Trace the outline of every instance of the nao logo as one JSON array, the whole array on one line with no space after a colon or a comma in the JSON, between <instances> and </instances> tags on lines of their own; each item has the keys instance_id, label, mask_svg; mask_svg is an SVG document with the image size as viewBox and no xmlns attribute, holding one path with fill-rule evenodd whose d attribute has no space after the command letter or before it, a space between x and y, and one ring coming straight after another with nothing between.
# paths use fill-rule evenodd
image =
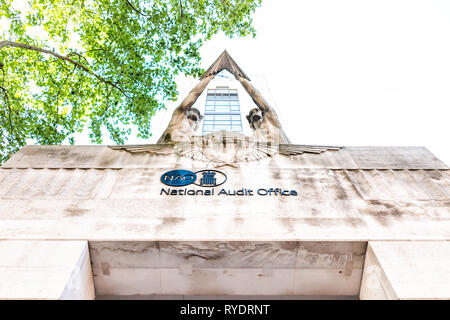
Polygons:
<instances>
[{"instance_id":1,"label":"nao logo","mask_svg":"<svg viewBox=\"0 0 450 320\"><path fill-rule=\"evenodd\" d=\"M204 187L212 187L219 186L225 183L227 179L227 176L223 172L216 170L200 170L202 171L198 171L195 173L197 176L197 180L193 183L196 185ZM200 176L201 173L201 178Z\"/></svg>"},{"instance_id":2,"label":"nao logo","mask_svg":"<svg viewBox=\"0 0 450 320\"><path fill-rule=\"evenodd\" d=\"M195 173L187 170L173 170L163 174L161 177L161 182L167 185L172 186L185 186L193 183L196 181L197 177Z\"/></svg>"},{"instance_id":3,"label":"nao logo","mask_svg":"<svg viewBox=\"0 0 450 320\"><path fill-rule=\"evenodd\" d=\"M161 176L161 182L169 186L179 187L194 184L198 186L205 187L215 187L221 185L226 182L227 178L226 174L220 171L216 170L202 170L195 172L190 171L186 170L173 170L165 173Z\"/></svg>"}]
</instances>

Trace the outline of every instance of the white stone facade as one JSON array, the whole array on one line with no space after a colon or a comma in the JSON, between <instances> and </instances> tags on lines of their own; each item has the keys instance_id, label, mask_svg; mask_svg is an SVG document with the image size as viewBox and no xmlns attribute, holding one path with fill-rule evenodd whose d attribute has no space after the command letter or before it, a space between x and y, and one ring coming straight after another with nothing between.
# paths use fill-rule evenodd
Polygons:
<instances>
[{"instance_id":1,"label":"white stone facade","mask_svg":"<svg viewBox=\"0 0 450 320\"><path fill-rule=\"evenodd\" d=\"M26 146L0 167L0 252L13 252L10 246L38 244L39 251L49 257L61 256L59 242L89 245L89 254L83 256L82 251L67 251L73 261L61 267L61 274L75 274L77 278L61 276L42 293L35 290L40 280L26 282L28 272L11 272L0 275L0 298L89 298L107 296L231 296L235 295L300 296L349 296L367 299L448 299L450 283L448 270L450 230L450 170L427 150L420 147L345 147L340 150L294 156L275 155L259 161L216 167L211 163L195 161L172 154L131 153L102 146ZM199 186L170 187L161 183L161 175L174 168L195 171L207 169L221 170L228 178L212 195L166 195L161 188L206 190ZM18 267L17 260L9 254L0 254L0 268ZM258 194L257 189L296 190L296 195ZM228 191L253 190L253 195L218 195L222 188ZM88 269L74 266L85 263L87 257L92 262L93 281ZM29 289L16 292L4 288L19 288L22 277ZM23 250L24 259L33 259L31 255ZM414 280L413 274L420 273L424 277ZM78 284L83 290L69 290ZM33 262L27 270L40 265ZM427 260L416 264L420 256ZM89 287L89 276L94 285Z\"/></svg>"}]
</instances>

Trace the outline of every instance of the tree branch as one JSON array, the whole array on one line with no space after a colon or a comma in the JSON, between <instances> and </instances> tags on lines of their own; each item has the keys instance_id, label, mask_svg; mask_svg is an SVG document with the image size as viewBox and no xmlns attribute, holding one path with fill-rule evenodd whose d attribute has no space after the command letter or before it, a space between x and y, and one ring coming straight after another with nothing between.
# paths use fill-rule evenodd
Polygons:
<instances>
[{"instance_id":1,"label":"tree branch","mask_svg":"<svg viewBox=\"0 0 450 320\"><path fill-rule=\"evenodd\" d=\"M11 116L12 111L10 106L9 101L8 92L4 87L0 86L0 88L2 91L4 95L5 99L5 103L8 109L8 116L10 131L10 135L14 134L13 133L12 121Z\"/></svg>"},{"instance_id":2,"label":"tree branch","mask_svg":"<svg viewBox=\"0 0 450 320\"><path fill-rule=\"evenodd\" d=\"M82 55L74 51L72 51L66 56L69 57L75 55L85 60L88 65L89 63L89 61Z\"/></svg>"},{"instance_id":3,"label":"tree branch","mask_svg":"<svg viewBox=\"0 0 450 320\"><path fill-rule=\"evenodd\" d=\"M3 76L2 80L2 84L3 86L5 82L6 74L4 70L3 71L3 66L1 63L0 69L2 72Z\"/></svg>"},{"instance_id":4,"label":"tree branch","mask_svg":"<svg viewBox=\"0 0 450 320\"><path fill-rule=\"evenodd\" d=\"M143 13L139 10L132 4L131 3L131 2L127 0L123 0L132 8L132 10L141 15L145 17L149 17L151 16Z\"/></svg>"},{"instance_id":5,"label":"tree branch","mask_svg":"<svg viewBox=\"0 0 450 320\"><path fill-rule=\"evenodd\" d=\"M179 0L180 7L181 13L181 17L182 19L184 15L183 12L183 8L181 0Z\"/></svg>"},{"instance_id":6,"label":"tree branch","mask_svg":"<svg viewBox=\"0 0 450 320\"><path fill-rule=\"evenodd\" d=\"M56 118L56 122L58 125L59 121L59 97L62 89L65 84L70 76L72 75L75 70L76 66L75 65L72 71L73 72L68 72L68 73L61 86L59 87L58 92L56 98L56 105L57 109Z\"/></svg>"},{"instance_id":7,"label":"tree branch","mask_svg":"<svg viewBox=\"0 0 450 320\"><path fill-rule=\"evenodd\" d=\"M57 58L68 62L79 68L98 79L100 81L104 83L112 86L121 92L125 97L130 98L125 91L125 90L119 87L111 81L105 79L99 75L94 72L84 65L68 57L49 50L26 44L9 41L0 41L0 51L4 47L8 46L18 48L30 50L43 53L45 54L49 54Z\"/></svg>"}]
</instances>

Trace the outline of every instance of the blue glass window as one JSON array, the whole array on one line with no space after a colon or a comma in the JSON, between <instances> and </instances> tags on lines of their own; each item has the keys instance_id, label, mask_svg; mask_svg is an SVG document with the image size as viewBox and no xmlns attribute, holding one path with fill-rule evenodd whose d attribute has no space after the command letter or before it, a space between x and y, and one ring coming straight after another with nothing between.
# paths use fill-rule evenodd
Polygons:
<instances>
[{"instance_id":1,"label":"blue glass window","mask_svg":"<svg viewBox=\"0 0 450 320\"><path fill-rule=\"evenodd\" d=\"M240 107L237 89L230 89L227 87L217 87L214 89L208 89L207 93L202 132L203 135L219 130L225 130L242 132L242 127Z\"/></svg>"}]
</instances>

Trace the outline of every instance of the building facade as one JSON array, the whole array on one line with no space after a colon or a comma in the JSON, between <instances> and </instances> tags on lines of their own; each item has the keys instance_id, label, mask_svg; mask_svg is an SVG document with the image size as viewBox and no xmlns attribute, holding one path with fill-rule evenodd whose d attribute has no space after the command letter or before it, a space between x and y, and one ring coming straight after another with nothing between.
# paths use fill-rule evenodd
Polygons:
<instances>
[{"instance_id":1,"label":"building facade","mask_svg":"<svg viewBox=\"0 0 450 320\"><path fill-rule=\"evenodd\" d=\"M424 147L355 147L309 146L294 144L267 144L241 133L233 118L233 88L212 84L210 96L205 98L205 122L203 128L204 135L177 143L122 146L25 146L0 168L0 299L59 299L146 298L245 297L375 299L450 299L450 169ZM238 77L245 77L232 60L221 62ZM216 117L224 114L230 117L224 120ZM219 67L206 72L220 72Z\"/></svg>"},{"instance_id":2,"label":"building facade","mask_svg":"<svg viewBox=\"0 0 450 320\"><path fill-rule=\"evenodd\" d=\"M218 86L213 89L208 89L204 111L202 135L206 135L215 131L224 130L242 132L242 120L239 99L237 89L231 89L226 86Z\"/></svg>"}]
</instances>

